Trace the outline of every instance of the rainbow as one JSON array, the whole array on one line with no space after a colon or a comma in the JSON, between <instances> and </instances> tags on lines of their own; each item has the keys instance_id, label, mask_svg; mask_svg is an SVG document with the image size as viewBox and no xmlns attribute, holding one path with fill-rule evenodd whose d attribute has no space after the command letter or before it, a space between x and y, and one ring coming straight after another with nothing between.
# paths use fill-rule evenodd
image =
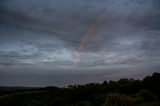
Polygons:
<instances>
[{"instance_id":1,"label":"rainbow","mask_svg":"<svg viewBox=\"0 0 160 106\"><path fill-rule=\"evenodd\" d=\"M108 8L107 5L102 11L98 17L97 17L95 22L90 26L85 35L82 39L80 43L79 47L76 53L74 63L76 63L76 64L80 62L80 53L84 47L85 47L86 43L90 37L94 32L96 29L97 25L103 18L107 12Z\"/></svg>"}]
</instances>

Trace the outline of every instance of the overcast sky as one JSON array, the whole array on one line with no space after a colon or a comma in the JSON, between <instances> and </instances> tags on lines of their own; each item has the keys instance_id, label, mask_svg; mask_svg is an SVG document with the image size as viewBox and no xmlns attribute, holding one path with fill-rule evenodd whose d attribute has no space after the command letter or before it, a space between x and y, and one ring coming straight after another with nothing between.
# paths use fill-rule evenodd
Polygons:
<instances>
[{"instance_id":1,"label":"overcast sky","mask_svg":"<svg viewBox=\"0 0 160 106\"><path fill-rule=\"evenodd\" d=\"M130 77L135 78L142 78L146 75L156 72L160 72L160 0L0 0L0 85L15 86L50 86L48 85L63 86L77 83L79 84L91 82L101 82L105 80L116 80L120 78Z\"/></svg>"}]
</instances>

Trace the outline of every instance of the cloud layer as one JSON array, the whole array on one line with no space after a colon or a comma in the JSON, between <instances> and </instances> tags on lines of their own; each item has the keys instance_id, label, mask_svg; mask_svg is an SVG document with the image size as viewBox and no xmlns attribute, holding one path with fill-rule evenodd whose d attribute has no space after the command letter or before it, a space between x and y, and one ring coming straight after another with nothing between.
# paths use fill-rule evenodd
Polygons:
<instances>
[{"instance_id":1,"label":"cloud layer","mask_svg":"<svg viewBox=\"0 0 160 106\"><path fill-rule=\"evenodd\" d=\"M35 73L47 73L51 72L54 76L59 75L62 81L59 85L64 85L67 78L63 76L77 76L79 82L92 81L99 81L103 79L103 71L106 76L109 72L109 76L115 76L120 72L119 77L123 76L133 76L140 72L143 74L149 69L154 71L158 71L158 66L160 62L160 26L159 28L160 20L160 4L159 0L119 0L115 1L111 0L87 0L89 1L81 0L60 0L62 1L54 0L35 0L37 1L29 0L15 0L14 2L10 0L1 0L0 7L0 68L1 66L0 72L4 74L2 84L8 81L8 86L10 79L4 76L10 75L14 78L20 70L25 73L24 76L35 76L39 78ZM99 77L97 78L93 75L99 71ZM27 70L33 70L27 74ZM55 78L51 79L47 81L51 82ZM83 81L81 78L85 74ZM93 74L89 73L93 70ZM111 77L107 77L108 79L112 79ZM127 71L120 71L125 69Z\"/></svg>"}]
</instances>

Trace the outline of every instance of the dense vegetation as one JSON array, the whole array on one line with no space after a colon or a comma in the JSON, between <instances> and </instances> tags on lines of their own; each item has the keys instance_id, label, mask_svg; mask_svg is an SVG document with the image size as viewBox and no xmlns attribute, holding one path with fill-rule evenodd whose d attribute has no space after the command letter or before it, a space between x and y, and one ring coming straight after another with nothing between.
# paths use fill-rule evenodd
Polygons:
<instances>
[{"instance_id":1,"label":"dense vegetation","mask_svg":"<svg viewBox=\"0 0 160 106\"><path fill-rule=\"evenodd\" d=\"M69 85L68 87L60 88L56 87L36 88L19 88L1 87L0 90L0 106L154 106L160 106L160 73L154 73L153 75L145 77L143 80L125 79L121 79L117 81L105 81L102 83L91 83L83 85Z\"/></svg>"}]
</instances>

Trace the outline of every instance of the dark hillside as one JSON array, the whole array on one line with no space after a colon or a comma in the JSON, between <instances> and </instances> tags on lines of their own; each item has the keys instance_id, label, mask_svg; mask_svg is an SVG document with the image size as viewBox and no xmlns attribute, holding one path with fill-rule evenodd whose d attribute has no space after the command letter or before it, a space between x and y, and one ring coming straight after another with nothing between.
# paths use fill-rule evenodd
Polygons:
<instances>
[{"instance_id":1,"label":"dark hillside","mask_svg":"<svg viewBox=\"0 0 160 106\"><path fill-rule=\"evenodd\" d=\"M38 88L16 87L0 87L0 106L12 106L10 105L19 106L132 106L136 105L140 106L146 103L151 102L150 104L158 103L159 103L160 97L160 90L159 92L160 86L159 84L160 80L160 73L154 73L154 74L150 76L146 76L143 80L125 79L121 79L117 81L105 81L102 83L91 83L83 85L69 85L68 87L64 88L50 87L42 88ZM149 106L151 105L146 105Z\"/></svg>"}]
</instances>

